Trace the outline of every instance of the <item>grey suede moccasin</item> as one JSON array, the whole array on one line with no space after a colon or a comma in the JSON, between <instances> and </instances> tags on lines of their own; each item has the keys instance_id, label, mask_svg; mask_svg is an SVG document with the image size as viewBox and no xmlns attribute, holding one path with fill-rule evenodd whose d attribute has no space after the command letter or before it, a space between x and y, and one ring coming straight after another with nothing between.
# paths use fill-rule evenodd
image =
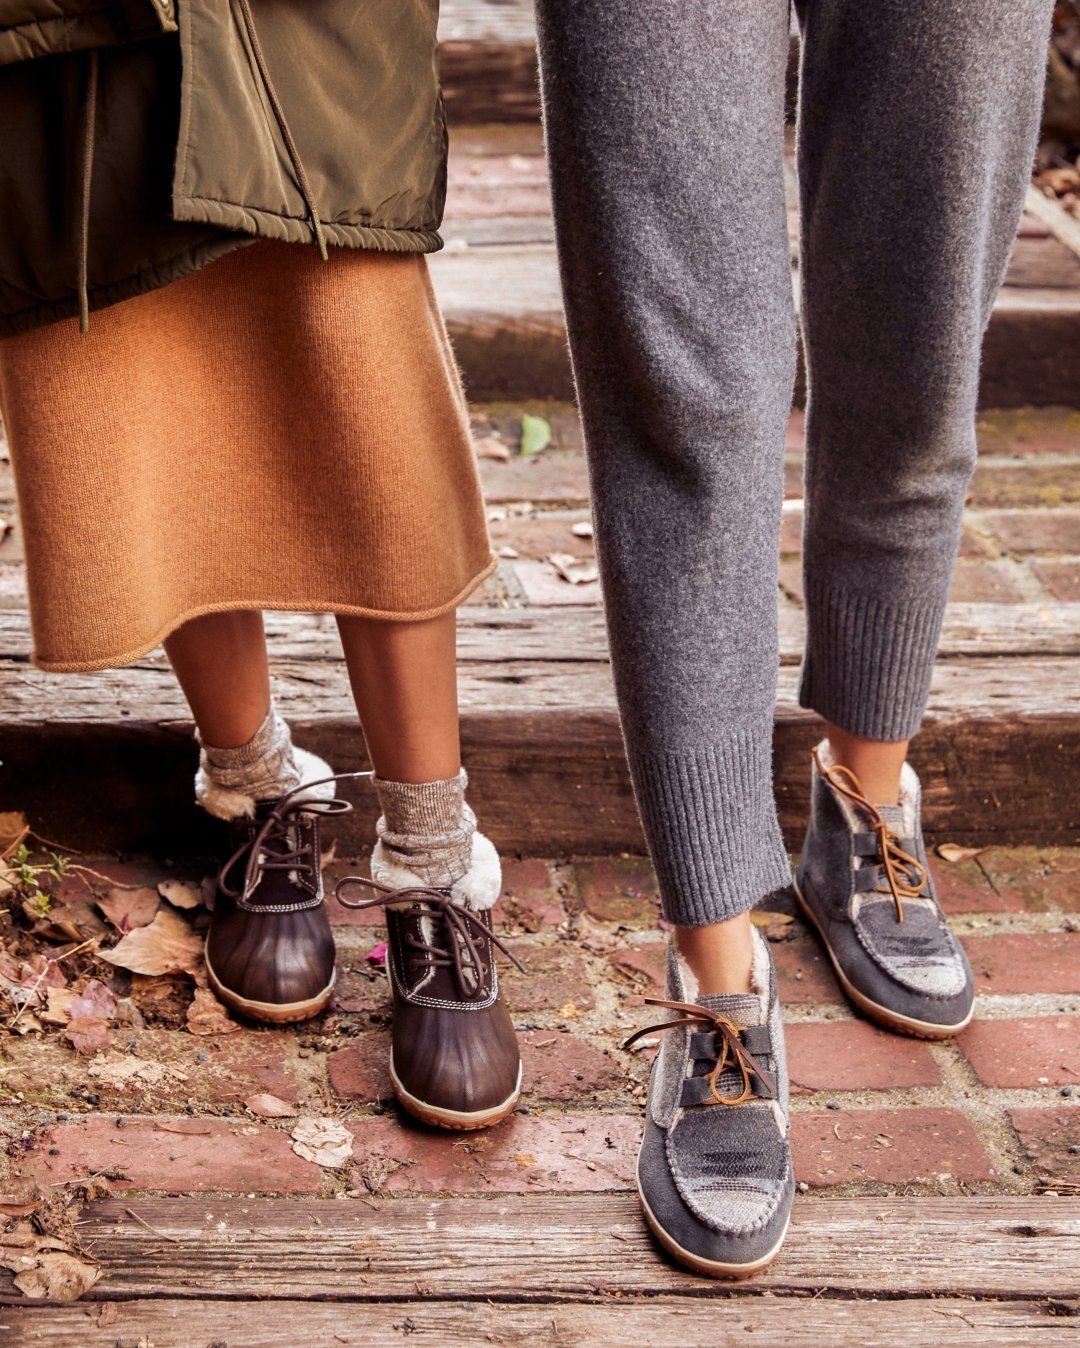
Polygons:
<instances>
[{"instance_id":1,"label":"grey suede moccasin","mask_svg":"<svg viewBox=\"0 0 1080 1348\"><path fill-rule=\"evenodd\" d=\"M668 948L666 998L649 1000L673 1013L668 1022L636 1033L627 1043L662 1028L665 1035L651 1072L645 1128L637 1166L638 1189L647 1222L663 1248L696 1273L719 1278L744 1278L766 1267L778 1253L787 1229L795 1187L788 1144L788 1084L775 974L767 944L755 930L754 993L697 996L694 977L671 943Z\"/></svg>"},{"instance_id":2,"label":"grey suede moccasin","mask_svg":"<svg viewBox=\"0 0 1080 1348\"><path fill-rule=\"evenodd\" d=\"M974 997L973 975L963 948L950 931L936 898L921 831L919 781L911 766L904 764L899 805L875 806L865 798L855 774L831 761L826 742L814 751L811 817L794 884L800 907L825 946L844 991L856 1007L889 1029L925 1038L943 1038L961 1031L971 1020Z\"/></svg>"}]
</instances>

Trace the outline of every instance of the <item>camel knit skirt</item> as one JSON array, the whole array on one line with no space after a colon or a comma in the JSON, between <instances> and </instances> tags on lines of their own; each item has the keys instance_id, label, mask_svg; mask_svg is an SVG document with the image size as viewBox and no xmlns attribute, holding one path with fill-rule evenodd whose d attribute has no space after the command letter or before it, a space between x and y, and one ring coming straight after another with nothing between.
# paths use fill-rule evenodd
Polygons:
<instances>
[{"instance_id":1,"label":"camel knit skirt","mask_svg":"<svg viewBox=\"0 0 1080 1348\"><path fill-rule=\"evenodd\" d=\"M430 618L454 608L494 567L458 373L421 255L334 249L325 263L311 247L259 240L186 277L93 314L88 334L63 321L0 341L0 409L8 435L24 534L35 663L44 670L79 671L117 666L143 656L186 619L211 612L259 608L355 614L391 620Z\"/></svg>"}]
</instances>

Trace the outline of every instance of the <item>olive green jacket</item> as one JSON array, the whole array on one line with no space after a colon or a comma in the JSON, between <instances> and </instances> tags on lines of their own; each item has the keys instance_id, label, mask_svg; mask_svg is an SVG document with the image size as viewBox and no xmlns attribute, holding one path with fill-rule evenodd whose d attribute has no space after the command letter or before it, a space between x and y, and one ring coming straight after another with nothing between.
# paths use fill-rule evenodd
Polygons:
<instances>
[{"instance_id":1,"label":"olive green jacket","mask_svg":"<svg viewBox=\"0 0 1080 1348\"><path fill-rule=\"evenodd\" d=\"M375 249L424 252L437 250L445 191L446 135L438 73L437 0L0 0L0 337L81 313L108 305L177 278L256 237Z\"/></svg>"}]
</instances>

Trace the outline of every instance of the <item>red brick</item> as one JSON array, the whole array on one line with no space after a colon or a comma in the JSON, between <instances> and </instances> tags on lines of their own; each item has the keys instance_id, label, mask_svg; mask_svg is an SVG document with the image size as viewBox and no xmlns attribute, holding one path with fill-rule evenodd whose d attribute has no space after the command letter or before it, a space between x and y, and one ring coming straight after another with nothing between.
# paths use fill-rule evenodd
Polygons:
<instances>
[{"instance_id":1,"label":"red brick","mask_svg":"<svg viewBox=\"0 0 1080 1348\"><path fill-rule=\"evenodd\" d=\"M600 603L600 581L587 581L575 584L565 581L548 562L527 559L513 563L514 570L530 604L538 606L596 605Z\"/></svg>"},{"instance_id":2,"label":"red brick","mask_svg":"<svg viewBox=\"0 0 1080 1348\"><path fill-rule=\"evenodd\" d=\"M337 1095L367 1103L389 1100L392 1096L389 1068L390 1033L370 1032L353 1037L345 1047L332 1051L327 1057L327 1070L331 1086Z\"/></svg>"},{"instance_id":3,"label":"red brick","mask_svg":"<svg viewBox=\"0 0 1080 1348\"><path fill-rule=\"evenodd\" d=\"M772 944L771 948L778 975L779 993L781 1004L833 1003L842 1001L843 997L827 957L823 953L815 938L809 935L801 935L791 940Z\"/></svg>"},{"instance_id":4,"label":"red brick","mask_svg":"<svg viewBox=\"0 0 1080 1348\"><path fill-rule=\"evenodd\" d=\"M354 1177L357 1185L388 1192L453 1193L590 1192L631 1189L642 1125L638 1116L604 1115L544 1117L516 1114L495 1129L460 1136L424 1129L391 1116L362 1118L349 1125L356 1139Z\"/></svg>"},{"instance_id":5,"label":"red brick","mask_svg":"<svg viewBox=\"0 0 1080 1348\"><path fill-rule=\"evenodd\" d=\"M645 995L660 995L664 989L666 962L666 947L664 942L659 941L613 952L608 957L617 973L624 975Z\"/></svg>"},{"instance_id":6,"label":"red brick","mask_svg":"<svg viewBox=\"0 0 1080 1348\"><path fill-rule=\"evenodd\" d=\"M542 560L554 553L562 553L585 559L592 558L595 554L592 537L581 537L573 533L572 526L588 519L588 514L583 510L571 514L563 512L545 512L535 517L512 516L506 519L492 521L489 530L492 545L495 550L508 546L516 550L521 559Z\"/></svg>"},{"instance_id":7,"label":"red brick","mask_svg":"<svg viewBox=\"0 0 1080 1348\"><path fill-rule=\"evenodd\" d=\"M592 979L580 953L570 942L561 942L553 946L513 945L514 952L527 968L524 975L505 961L501 967L500 978L504 987L508 1006L515 1015L526 1012L547 1012L572 1020L577 1013L593 1009Z\"/></svg>"},{"instance_id":8,"label":"red brick","mask_svg":"<svg viewBox=\"0 0 1080 1348\"><path fill-rule=\"evenodd\" d=\"M391 990L385 968L367 963L362 952L349 952L347 965L339 956L337 984L335 990L333 1006L346 1013L363 1013L389 1010L391 1003Z\"/></svg>"},{"instance_id":9,"label":"red brick","mask_svg":"<svg viewBox=\"0 0 1080 1348\"><path fill-rule=\"evenodd\" d=\"M793 410L790 414L786 434L785 448L787 452L802 453L805 447L805 412L801 410Z\"/></svg>"},{"instance_id":10,"label":"red brick","mask_svg":"<svg viewBox=\"0 0 1080 1348\"><path fill-rule=\"evenodd\" d=\"M1025 596L1005 565L983 558L962 558L957 561L949 596L950 602L995 603L1012 603L1021 602Z\"/></svg>"},{"instance_id":11,"label":"red brick","mask_svg":"<svg viewBox=\"0 0 1080 1348\"><path fill-rule=\"evenodd\" d=\"M625 1074L608 1054L569 1032L537 1030L521 1034L519 1038L523 1063L523 1091L529 1099L567 1102L572 1105L585 1103L586 1093L616 1089L624 1084Z\"/></svg>"},{"instance_id":12,"label":"red brick","mask_svg":"<svg viewBox=\"0 0 1080 1348\"><path fill-rule=\"evenodd\" d=\"M987 874L980 863L980 859L967 859L957 862L949 862L936 857L932 859L932 869L937 895L943 910L947 913L982 913L1023 911L1024 905L1017 895L998 892L991 884Z\"/></svg>"},{"instance_id":13,"label":"red brick","mask_svg":"<svg viewBox=\"0 0 1080 1348\"><path fill-rule=\"evenodd\" d=\"M957 1181L972 1182L994 1179L991 1162L968 1120L957 1110L924 1107L899 1109L794 1112L791 1122L793 1164L796 1178L815 1188L856 1181L902 1185L914 1181L934 1182L946 1175Z\"/></svg>"},{"instance_id":14,"label":"red brick","mask_svg":"<svg viewBox=\"0 0 1080 1348\"><path fill-rule=\"evenodd\" d=\"M655 875L648 860L634 857L599 858L578 863L573 868L586 913L599 920L613 922L628 928L656 929L660 915L660 905Z\"/></svg>"},{"instance_id":15,"label":"red brick","mask_svg":"<svg viewBox=\"0 0 1080 1348\"><path fill-rule=\"evenodd\" d=\"M940 1083L940 1072L926 1044L883 1032L863 1021L792 1023L784 1027L792 1084L816 1090L837 1090L890 1089L913 1086L932 1086Z\"/></svg>"},{"instance_id":16,"label":"red brick","mask_svg":"<svg viewBox=\"0 0 1080 1348\"><path fill-rule=\"evenodd\" d=\"M548 865L542 861L533 859L503 860L503 896L496 910L502 926L512 930L516 928L531 932L557 928L566 918L567 914L560 894L555 886Z\"/></svg>"},{"instance_id":17,"label":"red brick","mask_svg":"<svg viewBox=\"0 0 1080 1348\"><path fill-rule=\"evenodd\" d=\"M279 1193L314 1193L322 1190L321 1169L293 1153L287 1133L251 1122L233 1123L218 1119L153 1120L140 1117L126 1118L124 1127L118 1129L115 1118L96 1115L75 1123L60 1124L47 1131L37 1152L30 1156L27 1169L53 1183L101 1171L119 1170L126 1178L113 1181L117 1187L180 1193L209 1191ZM167 1124L186 1132L173 1132L160 1125ZM57 1157L48 1154L53 1146L59 1150Z\"/></svg>"},{"instance_id":18,"label":"red brick","mask_svg":"<svg viewBox=\"0 0 1080 1348\"><path fill-rule=\"evenodd\" d=\"M113 1046L104 1063L120 1062L126 1057L139 1059L149 1071L146 1078L113 1083L89 1073L86 1060L56 1035L10 1040L5 1044L4 1083L39 1103L63 1109L70 1105L72 1089L80 1086L96 1094L103 1108L168 1110L191 1103L238 1103L253 1093L267 1092L288 1100L297 1099L299 1084L290 1056L293 1040L287 1031L246 1029L218 1037L195 1037L186 1032L155 1029L137 1031L117 1026L112 1029ZM156 1078L148 1074L162 1067L167 1069Z\"/></svg>"},{"instance_id":19,"label":"red brick","mask_svg":"<svg viewBox=\"0 0 1080 1348\"><path fill-rule=\"evenodd\" d=\"M1080 931L1031 934L1007 933L995 935L965 938L964 942L974 973L977 992L997 994L1030 993L1058 993L1067 994L1080 992Z\"/></svg>"},{"instance_id":20,"label":"red brick","mask_svg":"<svg viewBox=\"0 0 1080 1348\"><path fill-rule=\"evenodd\" d=\"M155 888L161 881L178 878L175 872L150 860L120 861L113 857L81 856L77 861L104 879L78 872L70 872L57 886L56 897L63 902L76 902L93 898L97 895L104 896L111 884Z\"/></svg>"},{"instance_id":21,"label":"red brick","mask_svg":"<svg viewBox=\"0 0 1080 1348\"><path fill-rule=\"evenodd\" d=\"M1018 553L1080 553L1080 510L1066 508L1054 510L1030 508L1025 510L986 512L981 521L984 527L993 533L1007 550Z\"/></svg>"},{"instance_id":22,"label":"red brick","mask_svg":"<svg viewBox=\"0 0 1080 1348\"><path fill-rule=\"evenodd\" d=\"M1080 1179L1080 1107L1014 1109L1010 1111L1010 1118L1029 1159L1043 1174L1056 1178Z\"/></svg>"},{"instance_id":23,"label":"red brick","mask_svg":"<svg viewBox=\"0 0 1080 1348\"><path fill-rule=\"evenodd\" d=\"M1080 848L1002 848L990 847L979 854L979 864L986 873L999 896L1022 909L1035 912L1053 911L1080 912Z\"/></svg>"},{"instance_id":24,"label":"red brick","mask_svg":"<svg viewBox=\"0 0 1080 1348\"><path fill-rule=\"evenodd\" d=\"M530 1100L557 1100L580 1104L588 1092L612 1090L623 1084L625 1075L609 1055L569 1032L553 1030L534 1030L518 1035L523 1064L523 1092ZM392 1096L389 1068L390 1035L373 1032L355 1037L344 1047L328 1055L327 1068L332 1087L338 1095L365 1103L389 1100Z\"/></svg>"},{"instance_id":25,"label":"red brick","mask_svg":"<svg viewBox=\"0 0 1080 1348\"><path fill-rule=\"evenodd\" d=\"M1063 602L1080 602L1080 561L1074 560L1051 561L1047 560L1037 560L1032 563L1032 569L1036 577L1052 597Z\"/></svg>"},{"instance_id":26,"label":"red brick","mask_svg":"<svg viewBox=\"0 0 1080 1348\"><path fill-rule=\"evenodd\" d=\"M1053 1085L1080 1084L1080 1017L1062 1016L1046 1016L1006 1020L976 1020L959 1037L958 1041L980 1080L986 1086L1014 1088Z\"/></svg>"}]
</instances>

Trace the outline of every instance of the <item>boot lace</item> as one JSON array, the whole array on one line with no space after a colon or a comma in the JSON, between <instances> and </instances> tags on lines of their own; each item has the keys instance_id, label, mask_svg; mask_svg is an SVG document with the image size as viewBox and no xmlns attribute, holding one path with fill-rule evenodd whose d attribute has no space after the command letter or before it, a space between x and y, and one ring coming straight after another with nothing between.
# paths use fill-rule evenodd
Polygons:
<instances>
[{"instance_id":1,"label":"boot lace","mask_svg":"<svg viewBox=\"0 0 1080 1348\"><path fill-rule=\"evenodd\" d=\"M422 885L399 888L363 876L348 876L339 881L335 889L335 897L345 907L356 911L403 904L420 904L447 936L446 944L431 943L410 935L404 939L410 953L410 963L424 970L442 967L450 967L460 994L467 998L474 992L473 978L479 986L489 970L482 956L481 945L489 940L523 973L524 966L503 941L478 915L455 900L450 890ZM374 897L359 901L350 900L343 896L348 886L360 886L378 891Z\"/></svg>"},{"instance_id":2,"label":"boot lace","mask_svg":"<svg viewBox=\"0 0 1080 1348\"><path fill-rule=\"evenodd\" d=\"M926 867L901 847L899 838L882 817L878 809L864 795L858 777L849 769L841 765L825 767L816 747L813 755L818 771L835 791L860 809L867 818L878 840L879 873L884 873L885 887L879 886L877 892L891 894L895 905L898 924L904 921L903 899L919 897L923 892L928 878Z\"/></svg>"},{"instance_id":3,"label":"boot lace","mask_svg":"<svg viewBox=\"0 0 1080 1348\"><path fill-rule=\"evenodd\" d=\"M737 1025L727 1017L697 1004L646 997L646 1003L682 1013L679 1018L639 1030L624 1041L622 1048L627 1049L643 1036L678 1027L686 1027L699 1030L703 1027L714 1034L717 1041L717 1060L707 1077L713 1103L728 1106L738 1106L754 1097L751 1073L760 1080L769 1099L778 1098L775 1079L748 1050L739 1038L739 1032L747 1027ZM719 1092L719 1082L723 1072L729 1068L738 1071L741 1077L742 1087L738 1094L726 1096Z\"/></svg>"}]
</instances>

